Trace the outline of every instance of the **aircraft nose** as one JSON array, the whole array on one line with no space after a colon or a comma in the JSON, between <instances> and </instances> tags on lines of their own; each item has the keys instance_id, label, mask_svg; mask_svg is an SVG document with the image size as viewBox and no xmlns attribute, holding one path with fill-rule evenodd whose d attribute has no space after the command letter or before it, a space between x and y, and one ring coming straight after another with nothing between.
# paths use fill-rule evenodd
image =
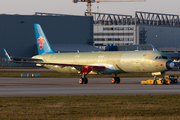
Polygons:
<instances>
[{"instance_id":1,"label":"aircraft nose","mask_svg":"<svg viewBox=\"0 0 180 120\"><path fill-rule=\"evenodd\" d=\"M166 67L169 71L170 70L173 68L174 68L175 65L174 62L170 61L167 61L166 63Z\"/></svg>"}]
</instances>

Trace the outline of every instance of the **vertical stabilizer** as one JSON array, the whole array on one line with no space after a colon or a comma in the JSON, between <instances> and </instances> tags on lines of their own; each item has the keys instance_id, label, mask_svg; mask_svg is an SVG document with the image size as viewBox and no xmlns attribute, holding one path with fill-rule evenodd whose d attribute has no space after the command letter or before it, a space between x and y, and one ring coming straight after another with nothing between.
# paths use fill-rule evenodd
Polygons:
<instances>
[{"instance_id":1,"label":"vertical stabilizer","mask_svg":"<svg viewBox=\"0 0 180 120\"><path fill-rule=\"evenodd\" d=\"M43 31L40 25L38 24L34 24L35 34L36 36L36 40L38 52L39 55L44 54L56 53L52 50L52 49Z\"/></svg>"}]
</instances>

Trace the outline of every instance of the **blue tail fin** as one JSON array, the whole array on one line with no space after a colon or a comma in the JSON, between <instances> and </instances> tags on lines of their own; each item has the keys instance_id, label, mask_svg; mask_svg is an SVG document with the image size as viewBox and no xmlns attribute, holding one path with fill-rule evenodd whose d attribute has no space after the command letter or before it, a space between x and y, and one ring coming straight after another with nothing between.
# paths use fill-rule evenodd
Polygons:
<instances>
[{"instance_id":1,"label":"blue tail fin","mask_svg":"<svg viewBox=\"0 0 180 120\"><path fill-rule=\"evenodd\" d=\"M36 36L36 40L38 52L39 55L44 54L56 53L52 50L52 49L43 31L40 25L38 24L34 24L34 27Z\"/></svg>"}]
</instances>

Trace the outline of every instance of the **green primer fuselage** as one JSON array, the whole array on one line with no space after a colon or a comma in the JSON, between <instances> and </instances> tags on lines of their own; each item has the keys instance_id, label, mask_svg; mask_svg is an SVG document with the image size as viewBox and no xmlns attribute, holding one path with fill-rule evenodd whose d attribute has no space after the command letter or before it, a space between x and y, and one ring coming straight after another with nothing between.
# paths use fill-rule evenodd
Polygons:
<instances>
[{"instance_id":1,"label":"green primer fuselage","mask_svg":"<svg viewBox=\"0 0 180 120\"><path fill-rule=\"evenodd\" d=\"M115 52L90 52L70 53L58 53L48 54L38 55L31 58L41 59L46 63L52 63L67 64L82 65L86 65L105 66L106 68L105 70L101 71L94 70L89 73L92 74L109 74L114 73L116 74L126 72L134 73L145 72L163 72L168 70L166 67L166 62L170 60L171 59L164 54L164 53L157 51L119 51ZM64 73L80 73L81 68L80 70L76 67L72 67L57 65L45 65L43 66L53 70ZM165 58L161 59L155 59L155 58L160 56L165 56Z\"/></svg>"}]
</instances>

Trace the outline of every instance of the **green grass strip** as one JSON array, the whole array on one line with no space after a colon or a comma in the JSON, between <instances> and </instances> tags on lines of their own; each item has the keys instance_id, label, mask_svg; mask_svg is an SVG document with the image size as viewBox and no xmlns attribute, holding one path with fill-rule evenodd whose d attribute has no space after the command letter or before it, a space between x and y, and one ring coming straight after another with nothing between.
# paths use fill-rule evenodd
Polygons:
<instances>
[{"instance_id":1,"label":"green grass strip","mask_svg":"<svg viewBox=\"0 0 180 120\"><path fill-rule=\"evenodd\" d=\"M61 78L65 78L80 77L80 75L78 74L71 74L61 73L54 71L0 71L0 77L21 77L21 74L41 74L41 77L45 77L58 78L58 77ZM149 73L137 73L139 74L135 73L121 73L123 74L118 74L119 77L151 77L153 76ZM89 75L86 77L114 77L114 75L112 74L110 75ZM175 76L180 76L180 74L175 74ZM162 76L158 76L158 77L162 77L165 75L160 75Z\"/></svg>"},{"instance_id":2,"label":"green grass strip","mask_svg":"<svg viewBox=\"0 0 180 120\"><path fill-rule=\"evenodd\" d=\"M122 119L122 120L129 119L149 119L147 120L166 119L173 120L180 119L180 95L125 95L119 96L70 96L48 97L0 97L0 119L25 119L29 120L34 119L54 119L73 120L77 119L84 120L84 119L91 120L100 120L98 119L104 120L115 119L113 120Z\"/></svg>"}]
</instances>

